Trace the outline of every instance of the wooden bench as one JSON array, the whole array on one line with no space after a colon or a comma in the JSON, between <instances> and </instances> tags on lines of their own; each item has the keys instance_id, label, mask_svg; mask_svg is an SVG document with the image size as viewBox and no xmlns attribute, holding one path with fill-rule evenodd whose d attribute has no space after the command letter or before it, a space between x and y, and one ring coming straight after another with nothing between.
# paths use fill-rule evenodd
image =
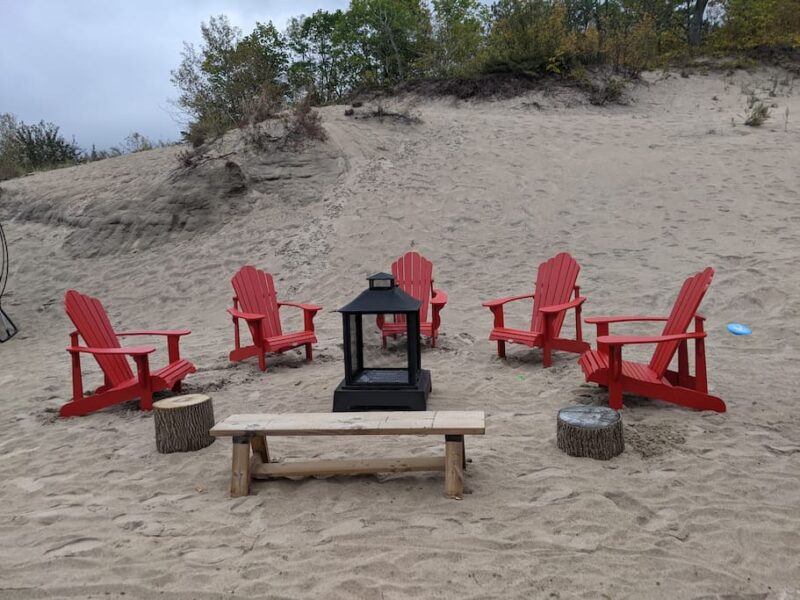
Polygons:
<instances>
[{"instance_id":1,"label":"wooden bench","mask_svg":"<svg viewBox=\"0 0 800 600\"><path fill-rule=\"evenodd\" d=\"M209 432L214 437L233 437L231 497L249 495L251 479L261 479L318 475L348 475L405 472L410 471L445 471L445 497L461 499L463 492L463 471L465 467L464 435L485 433L485 417L483 411L398 411L393 412L294 413L274 414L240 414L230 416L213 427ZM299 461L284 463L270 463L267 436L339 436L343 435L443 435L445 439L445 455L441 457Z\"/></svg>"}]
</instances>

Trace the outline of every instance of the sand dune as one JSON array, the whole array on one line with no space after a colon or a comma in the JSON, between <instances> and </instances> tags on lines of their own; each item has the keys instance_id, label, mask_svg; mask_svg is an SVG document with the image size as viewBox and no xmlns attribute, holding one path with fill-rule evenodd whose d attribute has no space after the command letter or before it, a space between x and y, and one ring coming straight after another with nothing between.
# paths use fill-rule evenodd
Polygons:
<instances>
[{"instance_id":1,"label":"sand dune","mask_svg":"<svg viewBox=\"0 0 800 600\"><path fill-rule=\"evenodd\" d=\"M166 148L2 183L0 213L12 250L11 279L3 305L23 331L0 349L0 478L0 598L206 598L661 598L800 599L800 424L796 395L800 356L800 138L798 86L777 71L690 77L651 75L635 89L629 106L595 107L544 93L485 104L402 99L422 122L346 118L342 106L321 109L330 140L297 153L256 156L231 141L235 155L178 177L176 148ZM182 352L198 366L185 389L212 395L218 419L235 412L328 411L342 371L339 308L364 288L366 277L412 248L434 261L436 282L451 298L443 314L441 347L422 354L434 380L431 409L479 409L487 412L487 436L466 442L471 463L463 502L445 500L437 474L261 482L248 498L228 498L229 444L219 441L201 452L164 456L155 451L152 418L128 403L84 418L57 419L56 410L70 395L64 291L72 287L102 298L118 327L191 327ZM487 339L492 317L480 301L531 291L538 262L566 250L579 260L587 315L667 312L684 277L710 264L718 271L705 302L710 386L729 406L726 414L698 413L645 399L625 398L626 453L607 463L569 458L555 447L555 413L569 403L604 404L604 392L585 384L574 354L556 354L554 368L543 370L539 352L512 346L502 362ZM231 274L248 262L273 272L280 297L322 304L315 361L308 366L299 351L269 358L266 375L252 362L229 364ZM281 459L437 452L439 441L285 438L272 447ZM771 120L758 130L741 125L750 90L777 104ZM724 330L729 320L749 323L755 335L737 339ZM530 316L530 305L512 308L509 322L523 327Z\"/></svg>"}]
</instances>

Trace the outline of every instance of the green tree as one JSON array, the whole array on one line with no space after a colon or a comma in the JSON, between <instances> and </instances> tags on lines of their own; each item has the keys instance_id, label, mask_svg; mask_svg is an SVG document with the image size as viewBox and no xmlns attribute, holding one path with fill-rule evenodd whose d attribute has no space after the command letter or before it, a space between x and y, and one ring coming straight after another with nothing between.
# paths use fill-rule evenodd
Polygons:
<instances>
[{"instance_id":1,"label":"green tree","mask_svg":"<svg viewBox=\"0 0 800 600\"><path fill-rule=\"evenodd\" d=\"M348 50L345 13L340 10L333 12L318 10L310 16L301 16L290 20L286 32L287 44L296 59L289 68L288 78L291 90L313 88L318 100L324 103L339 101L348 90L356 75L351 67Z\"/></svg>"},{"instance_id":2,"label":"green tree","mask_svg":"<svg viewBox=\"0 0 800 600\"><path fill-rule=\"evenodd\" d=\"M16 119L12 114L2 114L0 118L0 162L3 166L4 177L11 176L20 172L31 171L68 164L73 164L81 160L83 153L74 140L68 141L59 132L59 127L52 123L43 121L29 125Z\"/></svg>"},{"instance_id":3,"label":"green tree","mask_svg":"<svg viewBox=\"0 0 800 600\"><path fill-rule=\"evenodd\" d=\"M272 23L258 23L252 33L243 37L239 29L231 25L226 16L220 15L201 25L202 43L199 49L190 44L184 44L181 63L171 74L171 80L180 93L176 103L189 117L194 124L210 123L223 130L237 125L244 121L252 103L262 97L266 85L277 103L282 100L286 90L286 78L289 59L285 40Z\"/></svg>"},{"instance_id":4,"label":"green tree","mask_svg":"<svg viewBox=\"0 0 800 600\"><path fill-rule=\"evenodd\" d=\"M433 0L434 19L433 24L434 45L432 59L432 75L440 76L464 75L474 71L480 53L484 43L484 32L488 25L489 15L487 7L477 0Z\"/></svg>"},{"instance_id":5,"label":"green tree","mask_svg":"<svg viewBox=\"0 0 800 600\"><path fill-rule=\"evenodd\" d=\"M545 0L500 0L491 6L493 21L487 42L487 57L484 67L487 72L499 72L518 73L534 76L540 76L548 72L560 72L568 69L569 57L564 55L563 48L568 35L566 6L562 3Z\"/></svg>"},{"instance_id":6,"label":"green tree","mask_svg":"<svg viewBox=\"0 0 800 600\"><path fill-rule=\"evenodd\" d=\"M728 49L744 49L781 46L800 47L800 0L726 0L723 4L725 19L718 33L718 44Z\"/></svg>"},{"instance_id":7,"label":"green tree","mask_svg":"<svg viewBox=\"0 0 800 600\"><path fill-rule=\"evenodd\" d=\"M430 50L431 34L430 13L424 0L351 0L348 16L351 30L354 34L354 44L361 52L365 69L364 78L379 84L393 84L419 75L418 60Z\"/></svg>"}]
</instances>

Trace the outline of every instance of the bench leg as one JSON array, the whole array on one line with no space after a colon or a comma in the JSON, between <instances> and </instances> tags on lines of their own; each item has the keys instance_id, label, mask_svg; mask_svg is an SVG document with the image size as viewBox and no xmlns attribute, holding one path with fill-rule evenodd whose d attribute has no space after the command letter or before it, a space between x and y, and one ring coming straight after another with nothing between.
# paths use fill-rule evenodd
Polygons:
<instances>
[{"instance_id":1,"label":"bench leg","mask_svg":"<svg viewBox=\"0 0 800 600\"><path fill-rule=\"evenodd\" d=\"M270 459L266 436L256 435L250 438L250 444L254 455L258 454L263 463L269 463Z\"/></svg>"},{"instance_id":2,"label":"bench leg","mask_svg":"<svg viewBox=\"0 0 800 600\"><path fill-rule=\"evenodd\" d=\"M445 441L446 445L445 450L445 496L454 499L462 499L463 495L463 488L464 442L463 435L445 435Z\"/></svg>"},{"instance_id":3,"label":"bench leg","mask_svg":"<svg viewBox=\"0 0 800 600\"><path fill-rule=\"evenodd\" d=\"M232 471L231 485L230 492L232 497L249 496L250 486L250 439L246 436L233 436Z\"/></svg>"}]
</instances>

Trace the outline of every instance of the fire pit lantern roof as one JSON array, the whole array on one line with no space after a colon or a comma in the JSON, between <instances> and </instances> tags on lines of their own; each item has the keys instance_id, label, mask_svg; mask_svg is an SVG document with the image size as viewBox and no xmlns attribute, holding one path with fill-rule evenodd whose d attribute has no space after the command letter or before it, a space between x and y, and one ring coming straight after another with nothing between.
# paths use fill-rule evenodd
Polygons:
<instances>
[{"instance_id":1,"label":"fire pit lantern roof","mask_svg":"<svg viewBox=\"0 0 800 600\"><path fill-rule=\"evenodd\" d=\"M357 314L384 314L388 313L397 314L418 311L422 303L405 292L397 286L393 276L385 273L378 273L368 278L369 287L347 305L338 310L342 313Z\"/></svg>"}]
</instances>

